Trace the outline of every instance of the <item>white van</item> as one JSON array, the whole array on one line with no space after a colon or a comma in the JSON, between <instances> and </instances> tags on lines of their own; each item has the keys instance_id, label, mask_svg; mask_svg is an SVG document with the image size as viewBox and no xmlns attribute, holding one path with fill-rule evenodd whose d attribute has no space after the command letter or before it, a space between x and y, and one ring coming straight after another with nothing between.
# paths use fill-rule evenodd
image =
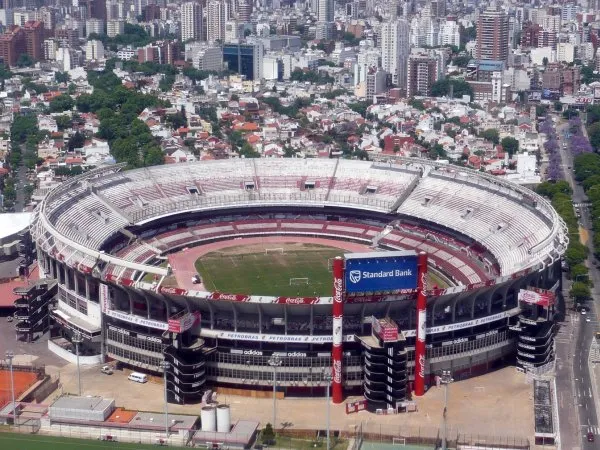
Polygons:
<instances>
[{"instance_id":1,"label":"white van","mask_svg":"<svg viewBox=\"0 0 600 450\"><path fill-rule=\"evenodd\" d=\"M145 383L148 381L147 376L147 375L141 373L133 372L128 376L128 378L129 380L140 383Z\"/></svg>"}]
</instances>

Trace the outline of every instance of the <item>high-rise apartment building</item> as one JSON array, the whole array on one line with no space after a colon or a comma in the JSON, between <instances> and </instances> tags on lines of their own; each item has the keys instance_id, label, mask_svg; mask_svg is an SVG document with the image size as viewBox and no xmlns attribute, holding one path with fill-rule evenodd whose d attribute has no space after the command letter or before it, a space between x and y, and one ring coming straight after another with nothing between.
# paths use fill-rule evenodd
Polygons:
<instances>
[{"instance_id":1,"label":"high-rise apartment building","mask_svg":"<svg viewBox=\"0 0 600 450\"><path fill-rule=\"evenodd\" d=\"M391 75L391 79L392 83L404 89L406 85L406 63L409 52L409 25L407 21L403 19L397 19L392 21L384 23L381 28L381 44L382 68Z\"/></svg>"},{"instance_id":2,"label":"high-rise apartment building","mask_svg":"<svg viewBox=\"0 0 600 450\"><path fill-rule=\"evenodd\" d=\"M124 34L125 25L125 21L123 20L108 20L107 23L107 36L112 38L120 34Z\"/></svg>"},{"instance_id":3,"label":"high-rise apartment building","mask_svg":"<svg viewBox=\"0 0 600 450\"><path fill-rule=\"evenodd\" d=\"M4 34L0 36L0 62L1 62L10 66L15 66L17 62L19 55L26 52L26 48L24 36L24 32L20 26L13 26Z\"/></svg>"},{"instance_id":4,"label":"high-rise apartment building","mask_svg":"<svg viewBox=\"0 0 600 450\"><path fill-rule=\"evenodd\" d=\"M503 10L496 6L488 8L480 14L477 24L477 43L475 53L476 59L506 61L508 57L509 41L509 19L507 15Z\"/></svg>"},{"instance_id":5,"label":"high-rise apartment building","mask_svg":"<svg viewBox=\"0 0 600 450\"><path fill-rule=\"evenodd\" d=\"M316 36L317 39L331 39L333 32L334 10L334 0L317 0L317 13Z\"/></svg>"},{"instance_id":6,"label":"high-rise apartment building","mask_svg":"<svg viewBox=\"0 0 600 450\"><path fill-rule=\"evenodd\" d=\"M259 81L262 77L262 69L264 48L260 42L252 44L227 44L223 45L223 61L226 65L227 69L238 74L245 76L247 80L254 80Z\"/></svg>"},{"instance_id":7,"label":"high-rise apartment building","mask_svg":"<svg viewBox=\"0 0 600 450\"><path fill-rule=\"evenodd\" d=\"M407 64L407 96L410 97L417 95L428 96L431 94L431 87L440 77L438 58L429 55L421 54L413 54L409 56Z\"/></svg>"},{"instance_id":8,"label":"high-rise apartment building","mask_svg":"<svg viewBox=\"0 0 600 450\"><path fill-rule=\"evenodd\" d=\"M86 61L99 61L104 59L104 47L101 41L97 40L90 40L86 43L85 52L85 57Z\"/></svg>"},{"instance_id":9,"label":"high-rise apartment building","mask_svg":"<svg viewBox=\"0 0 600 450\"><path fill-rule=\"evenodd\" d=\"M39 21L28 21L23 28L25 38L26 52L31 58L38 61L44 58L43 50L43 45L45 31L43 23Z\"/></svg>"},{"instance_id":10,"label":"high-rise apartment building","mask_svg":"<svg viewBox=\"0 0 600 450\"><path fill-rule=\"evenodd\" d=\"M100 19L95 18L91 18L87 20L86 21L86 36L89 36L91 34L104 34L104 21Z\"/></svg>"},{"instance_id":11,"label":"high-rise apartment building","mask_svg":"<svg viewBox=\"0 0 600 450\"><path fill-rule=\"evenodd\" d=\"M91 19L89 18L99 19L103 21L107 20L106 19L106 0L85 0L84 4L87 9L87 14L86 18Z\"/></svg>"},{"instance_id":12,"label":"high-rise apartment building","mask_svg":"<svg viewBox=\"0 0 600 450\"><path fill-rule=\"evenodd\" d=\"M13 26L8 29L5 34L0 36L0 62L11 66L15 66L21 54L26 54L31 58L38 61L44 59L43 45L45 32L43 23L39 21L27 21L23 27Z\"/></svg>"},{"instance_id":13,"label":"high-rise apartment building","mask_svg":"<svg viewBox=\"0 0 600 450\"><path fill-rule=\"evenodd\" d=\"M198 40L202 38L202 5L198 2L193 1L191 2L186 2L182 3L180 8L181 18L181 38L183 42L190 40Z\"/></svg>"},{"instance_id":14,"label":"high-rise apartment building","mask_svg":"<svg viewBox=\"0 0 600 450\"><path fill-rule=\"evenodd\" d=\"M240 0L237 10L237 17L239 22L246 23L250 23L250 18L252 11L252 2L249 0Z\"/></svg>"},{"instance_id":15,"label":"high-rise apartment building","mask_svg":"<svg viewBox=\"0 0 600 450\"><path fill-rule=\"evenodd\" d=\"M225 24L229 19L230 7L229 3L222 0L210 0L207 4L207 40L209 43L213 43L217 41L224 42L225 38Z\"/></svg>"}]
</instances>

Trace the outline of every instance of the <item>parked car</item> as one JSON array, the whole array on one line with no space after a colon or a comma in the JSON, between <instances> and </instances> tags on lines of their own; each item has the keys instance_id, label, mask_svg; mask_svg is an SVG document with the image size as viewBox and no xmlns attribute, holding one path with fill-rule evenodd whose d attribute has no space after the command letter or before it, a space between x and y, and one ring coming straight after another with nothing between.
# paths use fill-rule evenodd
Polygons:
<instances>
[{"instance_id":1,"label":"parked car","mask_svg":"<svg viewBox=\"0 0 600 450\"><path fill-rule=\"evenodd\" d=\"M106 365L101 368L101 372L108 375L112 375L113 374L113 370L111 366Z\"/></svg>"}]
</instances>

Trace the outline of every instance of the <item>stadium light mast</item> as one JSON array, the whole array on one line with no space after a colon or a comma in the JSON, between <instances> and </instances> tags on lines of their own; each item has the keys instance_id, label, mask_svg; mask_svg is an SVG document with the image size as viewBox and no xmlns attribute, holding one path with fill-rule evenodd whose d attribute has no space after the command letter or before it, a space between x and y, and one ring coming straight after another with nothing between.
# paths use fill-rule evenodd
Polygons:
<instances>
[{"instance_id":1,"label":"stadium light mast","mask_svg":"<svg viewBox=\"0 0 600 450\"><path fill-rule=\"evenodd\" d=\"M268 364L273 368L273 427L275 431L277 417L276 402L276 396L277 374L277 367L282 366L282 361L280 357L276 355L274 355L268 360Z\"/></svg>"},{"instance_id":2,"label":"stadium light mast","mask_svg":"<svg viewBox=\"0 0 600 450\"><path fill-rule=\"evenodd\" d=\"M164 382L164 390L165 412L165 439L167 442L169 435L169 426L168 405L168 401L167 378L167 371L170 367L170 363L164 360L160 362L160 366L163 370Z\"/></svg>"},{"instance_id":3,"label":"stadium light mast","mask_svg":"<svg viewBox=\"0 0 600 450\"><path fill-rule=\"evenodd\" d=\"M6 351L6 358L9 362L10 380L11 396L12 400L12 404L13 424L18 428L17 414L17 410L15 402L14 379L13 371L13 367L14 351Z\"/></svg>"},{"instance_id":4,"label":"stadium light mast","mask_svg":"<svg viewBox=\"0 0 600 450\"><path fill-rule=\"evenodd\" d=\"M326 449L329 450L331 449L330 440L330 404L331 406L330 397L330 388L333 377L331 373L327 371L323 371L323 378L326 384L326 393L327 405L326 412L327 410L326 419Z\"/></svg>"},{"instance_id":5,"label":"stadium light mast","mask_svg":"<svg viewBox=\"0 0 600 450\"><path fill-rule=\"evenodd\" d=\"M448 401L448 385L454 381L451 375L451 372L447 370L443 370L440 379L440 383L444 385L444 399L443 422L443 429L442 446L442 450L447 450L447 423Z\"/></svg>"},{"instance_id":6,"label":"stadium light mast","mask_svg":"<svg viewBox=\"0 0 600 450\"><path fill-rule=\"evenodd\" d=\"M80 332L75 332L72 338L72 342L75 344L76 348L77 367L78 385L78 395L80 396L82 395L81 380L80 365L79 350L79 346L83 341L82 336Z\"/></svg>"}]
</instances>

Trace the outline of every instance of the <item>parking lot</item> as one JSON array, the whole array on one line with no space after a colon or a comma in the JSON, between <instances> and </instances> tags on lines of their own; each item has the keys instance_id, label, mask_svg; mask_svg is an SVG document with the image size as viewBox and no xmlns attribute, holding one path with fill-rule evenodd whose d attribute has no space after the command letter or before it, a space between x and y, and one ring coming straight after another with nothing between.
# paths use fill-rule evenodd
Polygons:
<instances>
[{"instance_id":1,"label":"parking lot","mask_svg":"<svg viewBox=\"0 0 600 450\"><path fill-rule=\"evenodd\" d=\"M530 439L533 435L532 385L526 383L524 375L509 367L483 376L450 384L449 392L449 408L448 421L450 433L456 432L492 436L512 436ZM441 425L444 397L443 388L432 387L423 398L417 400L419 411L400 415L376 415L365 412L347 415L344 405L331 405L331 425L332 429L352 431L361 421L364 427L374 432L391 432L399 427L423 434L435 434ZM127 373L118 370L112 375L103 375L98 367L82 367L81 374L84 395L99 395L115 398L117 405L130 409L160 411L164 409L162 384L151 382L144 384L135 383L127 380ZM278 426L305 429L322 429L326 420L326 399L287 398L277 401ZM232 408L232 420L243 419L255 419L263 423L272 422L273 412L273 402L271 398L261 399L247 397L219 395L217 401L230 404ZM69 392L77 392L77 376L75 368L70 365L61 371L62 388ZM199 405L177 405L169 404L169 411L180 413L199 414Z\"/></svg>"},{"instance_id":2,"label":"parking lot","mask_svg":"<svg viewBox=\"0 0 600 450\"><path fill-rule=\"evenodd\" d=\"M511 436L531 439L533 435L532 385L526 383L525 376L510 366L490 374L450 384L449 392L448 425L449 433L476 434L490 436ZM365 431L388 433L400 428L424 435L435 434L442 425L444 394L443 388L433 387L421 398L417 400L418 411L401 415L376 415L365 412L347 415L344 405L331 405L331 429L351 431L362 422ZM141 384L128 381L126 371L116 371L111 375L101 374L101 366L81 366L82 394L115 398L117 406L148 411L164 411L163 388L161 381ZM15 361L34 362L45 364L47 373L60 377L60 387L46 400L47 404L63 393L78 393L78 380L76 366L65 362L47 350L47 337L33 344L17 342L9 324L4 321L0 324L0 351L13 350L17 356ZM277 401L278 427L322 429L326 420L326 399L298 398L287 398ZM261 399L247 397L219 395L218 401L230 404L232 408L232 421L240 419L258 419L263 425L273 420L273 402L271 398ZM200 405L179 405L169 404L169 412L199 415Z\"/></svg>"}]
</instances>

